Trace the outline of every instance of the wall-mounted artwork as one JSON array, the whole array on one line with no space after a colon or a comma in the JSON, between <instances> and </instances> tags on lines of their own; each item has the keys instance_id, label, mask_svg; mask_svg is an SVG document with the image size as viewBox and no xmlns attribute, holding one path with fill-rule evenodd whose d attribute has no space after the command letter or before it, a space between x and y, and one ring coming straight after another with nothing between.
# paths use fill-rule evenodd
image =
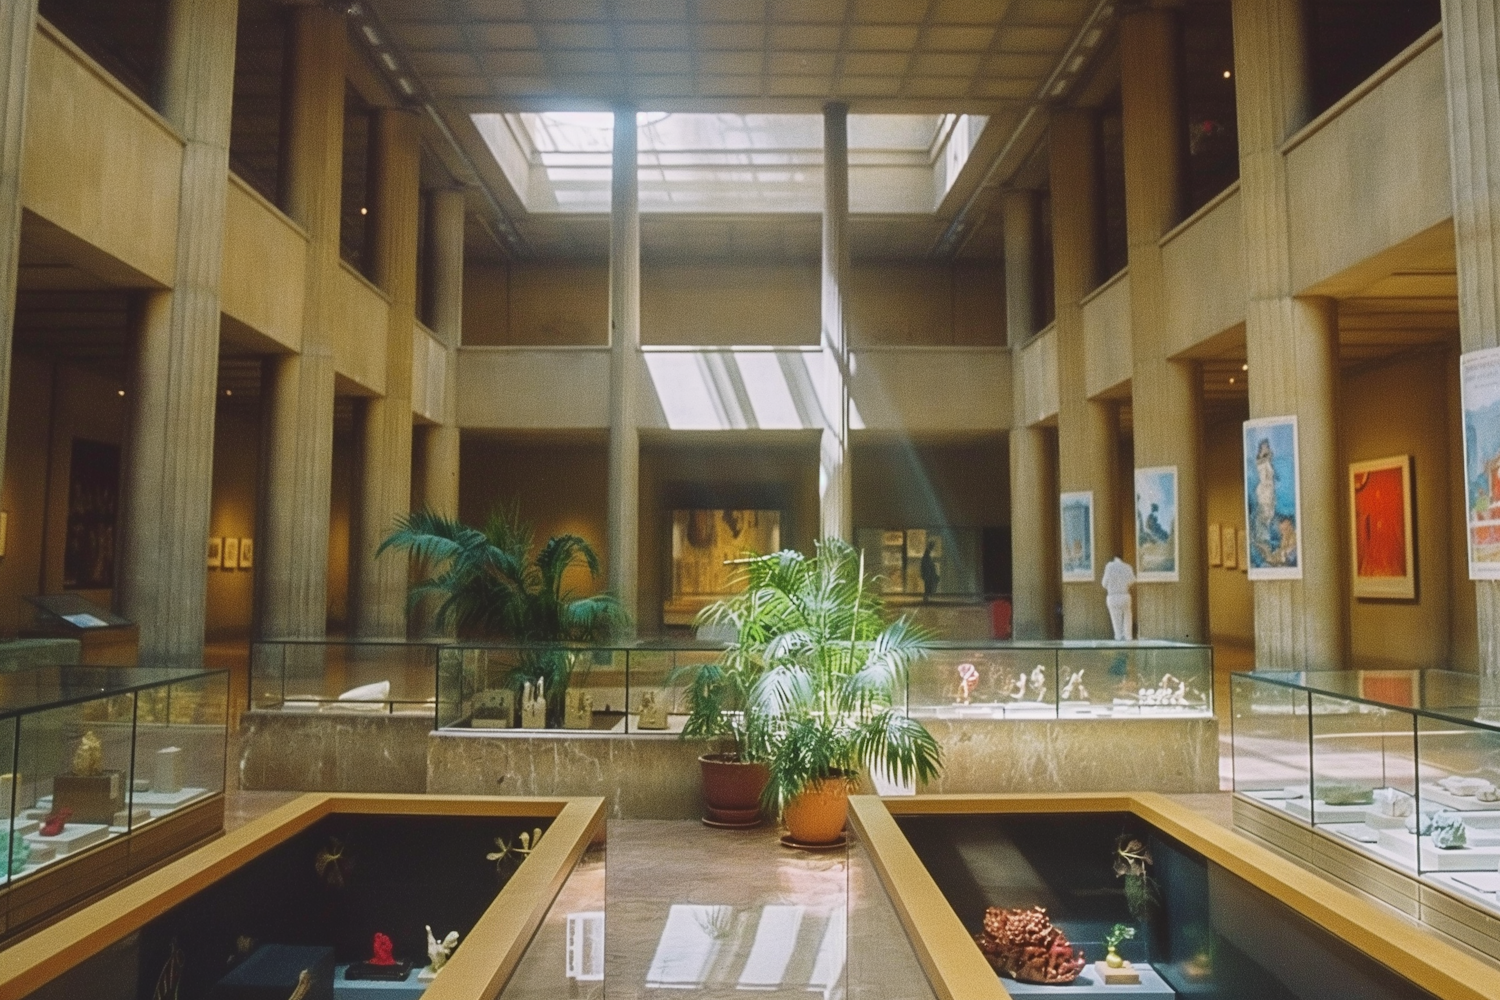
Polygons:
<instances>
[{"instance_id":1,"label":"wall-mounted artwork","mask_svg":"<svg viewBox=\"0 0 1500 1000\"><path fill-rule=\"evenodd\" d=\"M240 539L238 569L249 569L253 567L253 539L249 538Z\"/></svg>"},{"instance_id":2,"label":"wall-mounted artwork","mask_svg":"<svg viewBox=\"0 0 1500 1000\"><path fill-rule=\"evenodd\" d=\"M63 589L99 589L112 587L114 580L115 531L120 467L120 446L75 438L72 445L64 559Z\"/></svg>"},{"instance_id":3,"label":"wall-mounted artwork","mask_svg":"<svg viewBox=\"0 0 1500 1000\"><path fill-rule=\"evenodd\" d=\"M1243 429L1245 493L1248 531L1248 574L1251 580L1302 579L1303 571L1300 555L1300 480L1296 416L1284 416L1244 421Z\"/></svg>"},{"instance_id":4,"label":"wall-mounted artwork","mask_svg":"<svg viewBox=\"0 0 1500 1000\"><path fill-rule=\"evenodd\" d=\"M1138 582L1177 582L1179 578L1179 558L1177 466L1135 469L1135 511L1137 564L1136 577Z\"/></svg>"},{"instance_id":5,"label":"wall-mounted artwork","mask_svg":"<svg viewBox=\"0 0 1500 1000\"><path fill-rule=\"evenodd\" d=\"M1353 570L1351 592L1357 598L1416 599L1416 585L1412 516L1411 472L1410 456L1401 456L1350 464L1349 472Z\"/></svg>"},{"instance_id":6,"label":"wall-mounted artwork","mask_svg":"<svg viewBox=\"0 0 1500 1000\"><path fill-rule=\"evenodd\" d=\"M207 560L207 567L213 569L221 568L222 563L222 553L223 539L220 537L212 537L208 539Z\"/></svg>"},{"instance_id":7,"label":"wall-mounted artwork","mask_svg":"<svg viewBox=\"0 0 1500 1000\"><path fill-rule=\"evenodd\" d=\"M1239 552L1238 529L1232 525L1224 525L1222 529L1222 564L1224 568L1232 570L1239 567Z\"/></svg>"},{"instance_id":8,"label":"wall-mounted artwork","mask_svg":"<svg viewBox=\"0 0 1500 1000\"><path fill-rule=\"evenodd\" d=\"M718 510L694 509L672 511L671 594L663 606L665 624L691 624L698 611L713 601L742 589L741 576L742 568L734 562L752 554L766 554L781 550L781 512L774 510Z\"/></svg>"},{"instance_id":9,"label":"wall-mounted artwork","mask_svg":"<svg viewBox=\"0 0 1500 1000\"><path fill-rule=\"evenodd\" d=\"M1463 415L1469 579L1500 579L1500 347L1463 354L1460 359L1461 393Z\"/></svg>"},{"instance_id":10,"label":"wall-mounted artwork","mask_svg":"<svg viewBox=\"0 0 1500 1000\"><path fill-rule=\"evenodd\" d=\"M1213 523L1208 526L1208 532L1206 538L1206 549L1209 566L1217 568L1223 564L1221 525Z\"/></svg>"},{"instance_id":11,"label":"wall-mounted artwork","mask_svg":"<svg viewBox=\"0 0 1500 1000\"><path fill-rule=\"evenodd\" d=\"M223 569L232 570L238 566L239 554L239 539L235 537L225 537L223 547Z\"/></svg>"},{"instance_id":12,"label":"wall-mounted artwork","mask_svg":"<svg viewBox=\"0 0 1500 1000\"><path fill-rule=\"evenodd\" d=\"M1093 492L1089 491L1061 493L1060 499L1061 545L1062 579L1066 582L1092 582L1094 578Z\"/></svg>"}]
</instances>

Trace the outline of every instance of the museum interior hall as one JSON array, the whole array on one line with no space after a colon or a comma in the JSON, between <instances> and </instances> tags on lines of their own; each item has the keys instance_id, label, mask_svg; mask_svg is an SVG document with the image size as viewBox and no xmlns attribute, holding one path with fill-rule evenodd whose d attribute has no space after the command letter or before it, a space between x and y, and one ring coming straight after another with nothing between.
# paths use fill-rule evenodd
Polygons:
<instances>
[{"instance_id":1,"label":"museum interior hall","mask_svg":"<svg viewBox=\"0 0 1500 1000\"><path fill-rule=\"evenodd\" d=\"M822 995L823 1000L991 1000L1019 996L1312 1000L1500 997L1500 4L1495 0L0 0L0 1000L515 1000Z\"/></svg>"}]
</instances>

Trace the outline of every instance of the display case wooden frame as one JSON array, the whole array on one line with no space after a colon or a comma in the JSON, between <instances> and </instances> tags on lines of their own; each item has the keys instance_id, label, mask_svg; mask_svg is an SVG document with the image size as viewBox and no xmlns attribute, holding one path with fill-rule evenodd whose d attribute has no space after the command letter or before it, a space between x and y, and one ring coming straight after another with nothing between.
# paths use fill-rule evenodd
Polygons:
<instances>
[{"instance_id":1,"label":"display case wooden frame","mask_svg":"<svg viewBox=\"0 0 1500 1000\"><path fill-rule=\"evenodd\" d=\"M483 1000L496 996L511 975L570 872L604 825L604 799L317 793L302 796L55 923L0 952L0 1000L19 1000L275 847L328 816L339 814L549 818L548 834L523 861L424 995L424 1000Z\"/></svg>"}]
</instances>

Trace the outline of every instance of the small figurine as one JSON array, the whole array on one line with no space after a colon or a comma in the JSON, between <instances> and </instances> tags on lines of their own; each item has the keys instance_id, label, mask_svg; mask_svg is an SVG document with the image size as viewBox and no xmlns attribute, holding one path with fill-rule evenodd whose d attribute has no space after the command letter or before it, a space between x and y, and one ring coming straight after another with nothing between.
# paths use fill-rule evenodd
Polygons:
<instances>
[{"instance_id":1,"label":"small figurine","mask_svg":"<svg viewBox=\"0 0 1500 1000\"><path fill-rule=\"evenodd\" d=\"M62 833L72 815L72 810L67 808L56 808L45 817L39 830L39 835L45 837L57 836Z\"/></svg>"},{"instance_id":2,"label":"small figurine","mask_svg":"<svg viewBox=\"0 0 1500 1000\"><path fill-rule=\"evenodd\" d=\"M1083 681L1085 670L1081 669L1071 674L1061 693L1061 699L1066 700L1089 700L1089 693Z\"/></svg>"},{"instance_id":3,"label":"small figurine","mask_svg":"<svg viewBox=\"0 0 1500 1000\"><path fill-rule=\"evenodd\" d=\"M544 832L539 826L530 833L522 831L515 842L508 841L501 837L495 838L495 843L499 850L486 854L486 860L495 861L498 873L506 860L513 860L518 864L536 848Z\"/></svg>"},{"instance_id":4,"label":"small figurine","mask_svg":"<svg viewBox=\"0 0 1500 1000\"><path fill-rule=\"evenodd\" d=\"M103 745L91 729L80 740L73 758L73 774L80 777L93 777L102 774L103 766Z\"/></svg>"},{"instance_id":5,"label":"small figurine","mask_svg":"<svg viewBox=\"0 0 1500 1000\"><path fill-rule=\"evenodd\" d=\"M1101 579L1102 585L1106 592L1106 603L1110 616L1115 641L1126 641L1130 639L1134 630L1131 588L1135 582L1135 574L1132 567L1116 556L1104 568Z\"/></svg>"},{"instance_id":6,"label":"small figurine","mask_svg":"<svg viewBox=\"0 0 1500 1000\"><path fill-rule=\"evenodd\" d=\"M418 973L418 980L431 981L448 961L457 946L459 935L457 931L451 931L440 941L436 939L430 925L426 925L429 965Z\"/></svg>"},{"instance_id":7,"label":"small figurine","mask_svg":"<svg viewBox=\"0 0 1500 1000\"><path fill-rule=\"evenodd\" d=\"M1430 825L1430 835L1434 847L1445 850L1462 848L1467 845L1467 832L1463 819L1454 812L1444 810L1437 813L1432 817Z\"/></svg>"},{"instance_id":8,"label":"small figurine","mask_svg":"<svg viewBox=\"0 0 1500 1000\"><path fill-rule=\"evenodd\" d=\"M1019 674L1015 681L1014 689L1009 695L1012 701L1017 701L1025 697L1027 682L1025 674Z\"/></svg>"},{"instance_id":9,"label":"small figurine","mask_svg":"<svg viewBox=\"0 0 1500 1000\"><path fill-rule=\"evenodd\" d=\"M960 679L960 704L969 705L972 692L979 682L980 676L975 666L971 663L966 662L959 665L957 669Z\"/></svg>"},{"instance_id":10,"label":"small figurine","mask_svg":"<svg viewBox=\"0 0 1500 1000\"><path fill-rule=\"evenodd\" d=\"M522 728L539 729L546 727L546 710L545 679L538 679L534 682L527 681L524 688L521 710Z\"/></svg>"},{"instance_id":11,"label":"small figurine","mask_svg":"<svg viewBox=\"0 0 1500 1000\"><path fill-rule=\"evenodd\" d=\"M593 693L585 690L567 690L564 695L564 729L588 729L592 727L593 709Z\"/></svg>"},{"instance_id":12,"label":"small figurine","mask_svg":"<svg viewBox=\"0 0 1500 1000\"><path fill-rule=\"evenodd\" d=\"M642 693L638 718L638 728L645 730L663 730L668 728L668 714L665 699L659 700L655 691L648 690Z\"/></svg>"},{"instance_id":13,"label":"small figurine","mask_svg":"<svg viewBox=\"0 0 1500 1000\"><path fill-rule=\"evenodd\" d=\"M411 970L411 963L397 960L393 954L393 945L391 939L386 934L378 932L374 934L372 945L372 957L364 962L352 964L344 971L345 979L401 982L406 979Z\"/></svg>"},{"instance_id":14,"label":"small figurine","mask_svg":"<svg viewBox=\"0 0 1500 1000\"><path fill-rule=\"evenodd\" d=\"M1105 962L1110 968L1122 968L1128 963L1118 954L1117 947L1124 941L1135 938L1135 927L1121 923L1116 923L1110 931L1105 934L1104 941L1107 951Z\"/></svg>"},{"instance_id":15,"label":"small figurine","mask_svg":"<svg viewBox=\"0 0 1500 1000\"><path fill-rule=\"evenodd\" d=\"M1034 693L1032 696L1032 701L1043 701L1045 697L1046 687L1046 671L1043 666L1039 665L1032 671L1030 680Z\"/></svg>"}]
</instances>

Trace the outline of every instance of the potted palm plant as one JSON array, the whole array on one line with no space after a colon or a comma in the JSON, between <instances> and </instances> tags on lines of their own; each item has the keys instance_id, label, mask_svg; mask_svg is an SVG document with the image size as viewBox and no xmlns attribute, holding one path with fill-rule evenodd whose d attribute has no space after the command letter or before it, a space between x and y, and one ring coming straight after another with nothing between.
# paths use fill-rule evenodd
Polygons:
<instances>
[{"instance_id":1,"label":"potted palm plant","mask_svg":"<svg viewBox=\"0 0 1500 1000\"><path fill-rule=\"evenodd\" d=\"M408 552L419 571L409 590L413 606L429 598L438 601L432 623L438 631L454 630L464 635L511 640L523 644L510 684L518 690L528 681L542 681L548 698L548 725L561 725L565 695L578 653L562 644L607 641L629 623L616 597L608 593L580 596L563 584L568 570L581 564L596 579L600 571L600 558L586 540L574 534L555 535L536 549L532 527L519 519L517 508L494 511L480 529L424 508L399 518L393 532L384 540L377 554L390 549Z\"/></svg>"},{"instance_id":2,"label":"potted palm plant","mask_svg":"<svg viewBox=\"0 0 1500 1000\"><path fill-rule=\"evenodd\" d=\"M734 736L741 757L765 761L767 782L761 800L769 811L785 820L794 843L825 844L838 841L846 818L849 789L865 766L878 767L898 783L932 780L941 768L941 752L935 738L894 704L911 664L927 655L929 636L903 618L889 622L877 586L865 576L861 553L844 541L826 538L812 559L790 550L746 560L746 591L706 608L702 622L732 626L737 634L719 665L700 670L688 692L691 712L702 717L701 734Z\"/></svg>"}]
</instances>

